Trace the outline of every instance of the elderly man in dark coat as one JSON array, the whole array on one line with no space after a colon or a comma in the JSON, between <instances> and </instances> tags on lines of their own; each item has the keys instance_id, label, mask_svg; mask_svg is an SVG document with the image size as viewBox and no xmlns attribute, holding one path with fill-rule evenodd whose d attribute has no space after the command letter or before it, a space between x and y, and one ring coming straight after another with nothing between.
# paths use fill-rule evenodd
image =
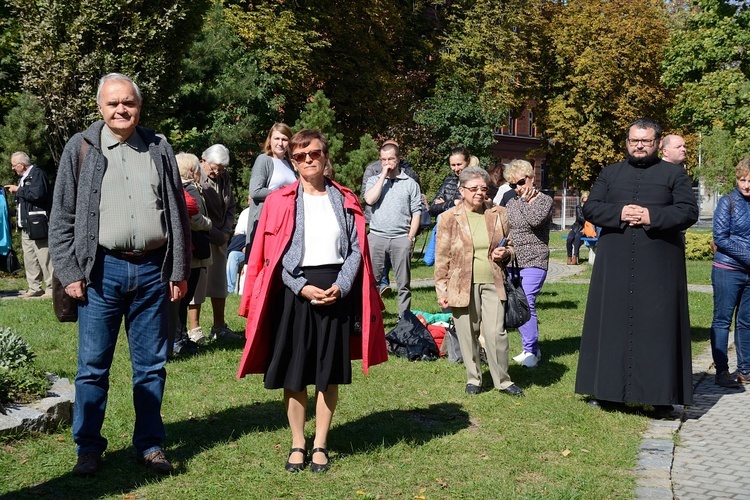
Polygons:
<instances>
[{"instance_id":1,"label":"elderly man in dark coat","mask_svg":"<svg viewBox=\"0 0 750 500\"><path fill-rule=\"evenodd\" d=\"M690 179L682 167L660 160L657 155L661 138L661 126L647 118L640 118L630 125L626 142L627 160L607 167L600 174L583 209L585 218L602 229L597 246L597 258L593 270L583 328L575 392L593 396L589 404L600 407L604 402L637 403L653 406L658 414L669 414L672 404L692 404L692 379L688 301L683 231L697 221L698 210Z\"/></svg>"}]
</instances>

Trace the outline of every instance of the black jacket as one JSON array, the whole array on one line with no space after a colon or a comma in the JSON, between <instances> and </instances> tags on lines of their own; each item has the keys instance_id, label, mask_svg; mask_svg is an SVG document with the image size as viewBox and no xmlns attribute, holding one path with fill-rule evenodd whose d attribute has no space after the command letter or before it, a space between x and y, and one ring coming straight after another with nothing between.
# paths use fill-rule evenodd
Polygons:
<instances>
[{"instance_id":1,"label":"black jacket","mask_svg":"<svg viewBox=\"0 0 750 500\"><path fill-rule=\"evenodd\" d=\"M459 186L459 180L457 175L451 173L444 179L439 188L435 197L430 205L429 210L430 215L437 216L445 211L449 210L455 206L455 200L461 197L458 190ZM441 203L436 203L435 200L439 198L445 200Z\"/></svg>"},{"instance_id":2,"label":"black jacket","mask_svg":"<svg viewBox=\"0 0 750 500\"><path fill-rule=\"evenodd\" d=\"M52 190L46 175L42 169L33 165L31 169L21 185L15 194L15 198L19 205L19 210L18 217L22 227L28 227L28 216L29 212L42 211L46 212L48 217L52 203Z\"/></svg>"}]
</instances>

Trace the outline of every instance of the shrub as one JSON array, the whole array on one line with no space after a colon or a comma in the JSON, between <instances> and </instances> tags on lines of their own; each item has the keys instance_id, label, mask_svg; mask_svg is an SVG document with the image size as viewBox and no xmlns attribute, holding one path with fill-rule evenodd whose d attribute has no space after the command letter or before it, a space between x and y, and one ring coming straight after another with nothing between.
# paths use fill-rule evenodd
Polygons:
<instances>
[{"instance_id":1,"label":"shrub","mask_svg":"<svg viewBox=\"0 0 750 500\"><path fill-rule=\"evenodd\" d=\"M27 342L7 328L0 328L0 406L13 402L25 402L45 396L50 383L42 372L33 365L34 354L31 350Z\"/></svg>"},{"instance_id":2,"label":"shrub","mask_svg":"<svg viewBox=\"0 0 750 500\"><path fill-rule=\"evenodd\" d=\"M686 234L686 256L687 260L713 260L713 253L710 246L712 239L712 233L699 233L688 231Z\"/></svg>"}]
</instances>

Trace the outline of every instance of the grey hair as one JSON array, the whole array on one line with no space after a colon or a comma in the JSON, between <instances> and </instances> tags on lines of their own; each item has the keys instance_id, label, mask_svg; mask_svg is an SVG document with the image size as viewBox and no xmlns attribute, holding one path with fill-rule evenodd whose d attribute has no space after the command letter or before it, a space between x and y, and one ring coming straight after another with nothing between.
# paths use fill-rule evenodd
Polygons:
<instances>
[{"instance_id":1,"label":"grey hair","mask_svg":"<svg viewBox=\"0 0 750 500\"><path fill-rule=\"evenodd\" d=\"M117 81L115 80L125 81L132 85L135 92L137 98L138 104L142 104L142 96L139 88L137 84L129 77L123 74L119 73L110 73L100 78L96 96L96 100L97 104L101 105L101 94L104 84L110 81Z\"/></svg>"},{"instance_id":2,"label":"grey hair","mask_svg":"<svg viewBox=\"0 0 750 500\"><path fill-rule=\"evenodd\" d=\"M22 151L17 151L10 156L11 160L15 157L19 157L20 159L19 163L21 163L25 165L25 166L29 166L33 164L28 154Z\"/></svg>"},{"instance_id":3,"label":"grey hair","mask_svg":"<svg viewBox=\"0 0 750 500\"><path fill-rule=\"evenodd\" d=\"M490 184L490 179L489 175L486 170L480 167L475 167L470 166L463 169L459 175L459 185L463 187L470 180L478 177L485 181L485 183Z\"/></svg>"},{"instance_id":4,"label":"grey hair","mask_svg":"<svg viewBox=\"0 0 750 500\"><path fill-rule=\"evenodd\" d=\"M221 144L214 144L208 148L202 153L201 158L210 164L214 164L228 167L230 161L228 148Z\"/></svg>"}]
</instances>

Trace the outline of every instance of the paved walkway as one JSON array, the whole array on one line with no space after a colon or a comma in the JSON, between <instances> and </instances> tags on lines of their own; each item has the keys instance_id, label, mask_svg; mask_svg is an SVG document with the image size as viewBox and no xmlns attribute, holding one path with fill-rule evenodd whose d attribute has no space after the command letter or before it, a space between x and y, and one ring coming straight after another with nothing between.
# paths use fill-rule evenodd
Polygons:
<instances>
[{"instance_id":1,"label":"paved walkway","mask_svg":"<svg viewBox=\"0 0 750 500\"><path fill-rule=\"evenodd\" d=\"M750 454L750 390L722 388L713 383L714 371L710 348L693 360L694 384L694 404L688 408L676 407L673 420L652 420L643 436L635 472L637 479L635 497L643 499L678 499L682 500L729 499L750 499L750 475L748 471ZM551 259L546 282L552 282L578 274L585 266L569 266ZM712 294L711 285L689 285L689 291ZM420 280L415 287L433 287L433 280ZM730 351L730 369L734 370L736 357L733 347ZM566 279L571 283L588 283L588 279Z\"/></svg>"}]
</instances>

